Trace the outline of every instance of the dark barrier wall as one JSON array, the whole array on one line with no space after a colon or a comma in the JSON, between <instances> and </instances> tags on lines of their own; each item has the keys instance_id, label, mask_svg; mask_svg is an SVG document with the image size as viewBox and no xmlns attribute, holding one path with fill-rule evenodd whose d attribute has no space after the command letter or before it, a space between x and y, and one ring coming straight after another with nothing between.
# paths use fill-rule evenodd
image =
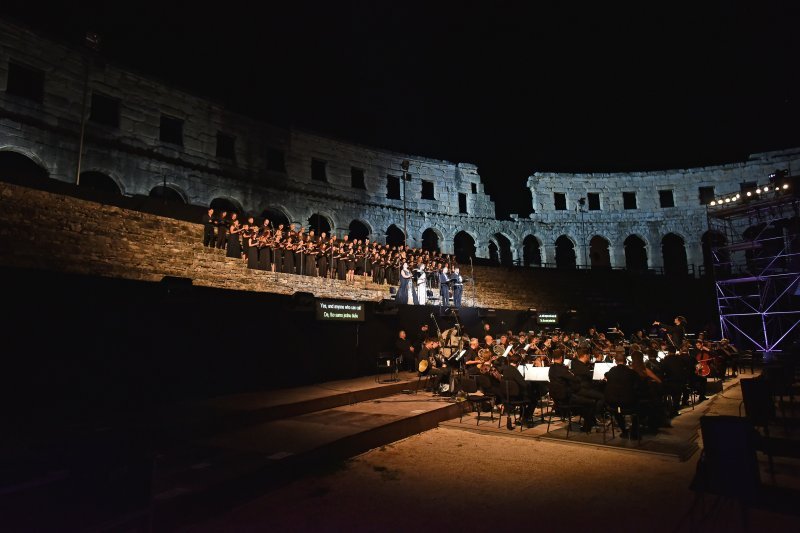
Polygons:
<instances>
[{"instance_id":1,"label":"dark barrier wall","mask_svg":"<svg viewBox=\"0 0 800 533\"><path fill-rule=\"evenodd\" d=\"M69 423L90 412L103 416L189 398L301 385L374 374L377 354L393 348L398 329L404 328L416 340L422 322L436 332L432 312L443 331L456 323L451 316L440 316L438 307L392 306L387 311L379 304L367 303L365 322L317 322L312 299L194 287L179 281L154 283L3 269L7 297L3 307L5 332L2 383L5 405L33 424L39 415ZM480 337L484 320L493 325L493 331L538 329L528 312L495 311L488 316L476 309L462 309L461 319L469 334ZM588 324L578 316L564 317L565 325L583 330ZM670 315L655 317L670 320Z\"/></svg>"}]
</instances>

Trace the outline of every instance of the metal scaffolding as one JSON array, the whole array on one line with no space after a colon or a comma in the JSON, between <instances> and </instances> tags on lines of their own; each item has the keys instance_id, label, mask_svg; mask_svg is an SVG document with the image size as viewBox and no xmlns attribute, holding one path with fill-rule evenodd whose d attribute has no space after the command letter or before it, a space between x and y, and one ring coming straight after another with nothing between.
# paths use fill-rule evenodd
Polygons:
<instances>
[{"instance_id":1,"label":"metal scaffolding","mask_svg":"<svg viewBox=\"0 0 800 533\"><path fill-rule=\"evenodd\" d=\"M741 348L754 350L764 354L766 360L787 348L800 332L800 298L798 284L800 280L800 203L793 186L799 180L787 177L782 182L771 181L769 186L752 188L716 202L708 209L709 245L712 256L721 331L723 336L730 339Z\"/></svg>"}]
</instances>

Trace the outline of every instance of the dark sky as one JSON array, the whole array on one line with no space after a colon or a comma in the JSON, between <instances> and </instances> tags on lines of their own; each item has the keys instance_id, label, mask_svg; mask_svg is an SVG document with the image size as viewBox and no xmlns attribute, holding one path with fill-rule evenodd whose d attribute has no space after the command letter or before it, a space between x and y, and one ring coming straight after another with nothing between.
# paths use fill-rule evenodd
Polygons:
<instances>
[{"instance_id":1,"label":"dark sky","mask_svg":"<svg viewBox=\"0 0 800 533\"><path fill-rule=\"evenodd\" d=\"M593 2L591 8L572 2L521 1L413 2L331 0L315 2L253 3L217 2L212 10L199 2L71 3L56 8L41 1L3 2L0 13L62 39L80 44L87 29L101 33L105 56L226 104L230 108L285 126L292 124L360 143L443 159L476 163L500 214L530 212L530 198L525 189L526 176L536 171L600 171L674 168L740 160L751 152L800 146L800 78L798 37L800 3L696 1L684 9L674 4Z\"/></svg>"}]
</instances>

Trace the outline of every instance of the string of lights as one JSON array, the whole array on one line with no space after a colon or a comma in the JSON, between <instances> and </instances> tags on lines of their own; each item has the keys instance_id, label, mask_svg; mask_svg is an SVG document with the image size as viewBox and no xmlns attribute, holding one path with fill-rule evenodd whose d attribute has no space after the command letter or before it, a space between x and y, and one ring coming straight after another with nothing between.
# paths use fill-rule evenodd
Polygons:
<instances>
[{"instance_id":1,"label":"string of lights","mask_svg":"<svg viewBox=\"0 0 800 533\"><path fill-rule=\"evenodd\" d=\"M714 208L724 207L737 202L771 198L779 194L788 193L790 188L790 179L788 170L780 170L769 175L769 183L765 185L753 185L743 186L739 192L728 195L724 195L716 199L709 202L709 207Z\"/></svg>"}]
</instances>

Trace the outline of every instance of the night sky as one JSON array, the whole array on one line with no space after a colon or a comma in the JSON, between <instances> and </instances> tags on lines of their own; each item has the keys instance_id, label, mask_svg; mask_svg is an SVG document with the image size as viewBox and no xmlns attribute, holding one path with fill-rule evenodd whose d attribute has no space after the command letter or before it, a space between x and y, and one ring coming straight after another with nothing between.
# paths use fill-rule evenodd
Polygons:
<instances>
[{"instance_id":1,"label":"night sky","mask_svg":"<svg viewBox=\"0 0 800 533\"><path fill-rule=\"evenodd\" d=\"M752 152L800 146L799 51L800 3L698 1L683 9L674 4L595 2L588 7L571 2L429 2L333 1L249 4L219 1L214 10L199 2L137 2L69 3L56 7L43 2L3 1L0 14L62 40L80 45L87 29L100 33L105 57L219 102L234 110L283 126L292 125L351 141L435 158L476 163L501 215L530 212L530 197L525 188L526 177L536 171L599 171L652 170L739 161Z\"/></svg>"}]
</instances>

